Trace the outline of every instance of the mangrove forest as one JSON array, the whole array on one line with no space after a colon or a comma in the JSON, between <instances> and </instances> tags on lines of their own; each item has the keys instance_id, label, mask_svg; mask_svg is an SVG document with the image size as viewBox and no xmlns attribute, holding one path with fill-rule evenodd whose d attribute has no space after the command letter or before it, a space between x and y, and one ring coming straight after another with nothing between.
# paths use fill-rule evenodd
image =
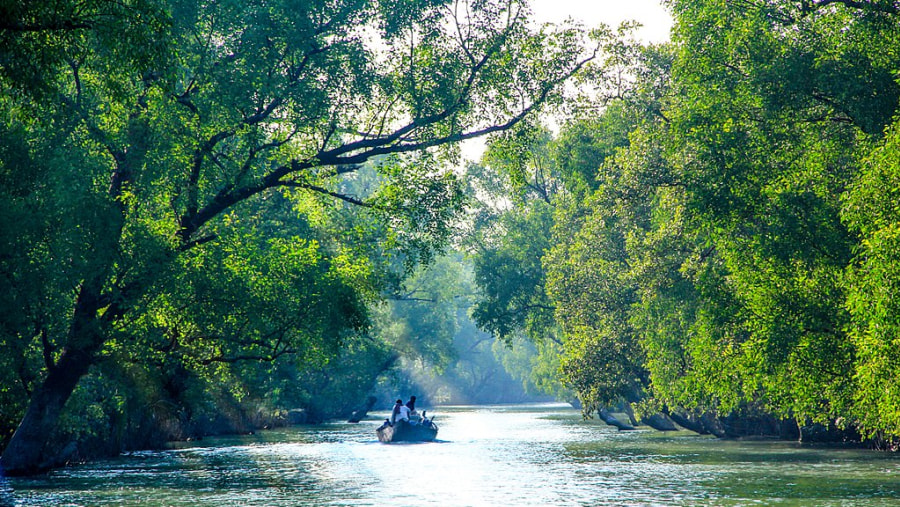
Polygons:
<instances>
[{"instance_id":1,"label":"mangrove forest","mask_svg":"<svg viewBox=\"0 0 900 507\"><path fill-rule=\"evenodd\" d=\"M674 25L667 43L641 43L629 21L617 27L538 23L525 0L49 0L0 3L0 468L8 476L35 474L58 466L215 435L362 416L414 393L426 404L563 400L617 427L680 428L724 438L758 437L848 443L887 451L900 447L900 2L893 0L666 0ZM472 161L463 147L475 142L485 149Z\"/></svg>"}]
</instances>

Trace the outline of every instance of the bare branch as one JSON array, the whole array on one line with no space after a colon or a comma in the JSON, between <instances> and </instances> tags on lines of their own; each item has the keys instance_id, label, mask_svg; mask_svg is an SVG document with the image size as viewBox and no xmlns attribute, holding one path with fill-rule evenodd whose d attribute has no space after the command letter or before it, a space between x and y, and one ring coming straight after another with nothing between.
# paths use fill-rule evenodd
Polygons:
<instances>
[{"instance_id":1,"label":"bare branch","mask_svg":"<svg viewBox=\"0 0 900 507\"><path fill-rule=\"evenodd\" d=\"M21 32L65 31L91 29L95 26L87 20L71 19L64 20L53 20L37 23L24 23L20 21L4 20L0 22L0 31Z\"/></svg>"},{"instance_id":2,"label":"bare branch","mask_svg":"<svg viewBox=\"0 0 900 507\"><path fill-rule=\"evenodd\" d=\"M589 62L596 58L600 47L595 47L593 53L579 62L562 75L544 84L534 99L523 104L520 112L501 123L466 132L456 132L442 136L418 140L413 134L421 129L425 129L449 119L465 105L481 71L494 53L499 52L505 33L471 70L460 90L457 100L442 111L431 115L416 118L388 135L372 138L363 138L329 149L325 149L305 159L297 159L274 169L254 183L237 188L224 187L201 209L192 210L182 217L180 234L182 241L187 242L201 227L228 208L265 190L280 186L305 186L312 190L328 192L323 189L313 188L304 183L293 182L285 178L292 174L299 174L314 167L341 166L337 174L349 173L355 170L357 166L377 156L421 151L438 146L475 138L512 128L546 101L552 90L579 71Z\"/></svg>"},{"instance_id":3,"label":"bare branch","mask_svg":"<svg viewBox=\"0 0 900 507\"><path fill-rule=\"evenodd\" d=\"M334 192L318 186L307 183L289 180L278 183L278 186L301 188L317 192L323 194L331 196L357 206L369 208L373 208L373 205L353 197L347 195Z\"/></svg>"},{"instance_id":4,"label":"bare branch","mask_svg":"<svg viewBox=\"0 0 900 507\"><path fill-rule=\"evenodd\" d=\"M213 363L235 363L243 361L248 361L271 362L283 356L297 353L297 349L288 348L284 348L266 355L258 355L250 354L230 356L222 355L213 356L199 360L200 365L209 365Z\"/></svg>"},{"instance_id":5,"label":"bare branch","mask_svg":"<svg viewBox=\"0 0 900 507\"><path fill-rule=\"evenodd\" d=\"M40 330L40 334L42 349L42 353L45 365L48 370L54 367L53 355L54 349L49 339L48 333L46 329L42 327Z\"/></svg>"}]
</instances>

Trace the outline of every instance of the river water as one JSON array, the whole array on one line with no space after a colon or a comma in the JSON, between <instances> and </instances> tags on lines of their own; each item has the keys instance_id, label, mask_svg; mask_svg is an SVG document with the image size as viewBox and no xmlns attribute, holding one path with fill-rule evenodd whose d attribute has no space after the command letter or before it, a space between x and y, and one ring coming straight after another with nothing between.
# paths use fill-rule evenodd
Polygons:
<instances>
[{"instance_id":1,"label":"river water","mask_svg":"<svg viewBox=\"0 0 900 507\"><path fill-rule=\"evenodd\" d=\"M263 431L251 436L209 439L176 450L136 452L123 457L58 470L42 477L9 479L0 486L0 504L55 506L381 506L388 505L445 506L756 505L900 505L900 456L864 450L818 447L767 441L721 441L684 432L662 434L654 431L619 432L597 421L582 421L579 412L561 405L520 405L481 407L438 407L434 412L440 430L437 443L380 444L374 434L380 420Z\"/></svg>"}]
</instances>

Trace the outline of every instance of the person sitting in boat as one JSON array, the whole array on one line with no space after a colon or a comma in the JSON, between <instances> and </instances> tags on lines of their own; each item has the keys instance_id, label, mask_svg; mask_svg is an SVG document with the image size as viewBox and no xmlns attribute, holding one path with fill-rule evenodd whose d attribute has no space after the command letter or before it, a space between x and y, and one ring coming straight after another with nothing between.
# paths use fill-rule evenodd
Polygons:
<instances>
[{"instance_id":1,"label":"person sitting in boat","mask_svg":"<svg viewBox=\"0 0 900 507\"><path fill-rule=\"evenodd\" d=\"M402 400L397 400L394 405L389 420L392 426L399 417L400 407L402 404Z\"/></svg>"},{"instance_id":2,"label":"person sitting in boat","mask_svg":"<svg viewBox=\"0 0 900 507\"><path fill-rule=\"evenodd\" d=\"M420 424L421 418L415 408L416 396L411 396L409 401L405 405L409 412L409 422L412 424Z\"/></svg>"},{"instance_id":3,"label":"person sitting in boat","mask_svg":"<svg viewBox=\"0 0 900 507\"><path fill-rule=\"evenodd\" d=\"M398 399L392 411L391 420L392 424L396 424L400 420L409 421L409 409L403 404L401 399Z\"/></svg>"},{"instance_id":4,"label":"person sitting in boat","mask_svg":"<svg viewBox=\"0 0 900 507\"><path fill-rule=\"evenodd\" d=\"M406 420L408 423L410 419L410 411L408 407L404 405L401 404L400 409L399 407L400 413L400 419Z\"/></svg>"}]
</instances>

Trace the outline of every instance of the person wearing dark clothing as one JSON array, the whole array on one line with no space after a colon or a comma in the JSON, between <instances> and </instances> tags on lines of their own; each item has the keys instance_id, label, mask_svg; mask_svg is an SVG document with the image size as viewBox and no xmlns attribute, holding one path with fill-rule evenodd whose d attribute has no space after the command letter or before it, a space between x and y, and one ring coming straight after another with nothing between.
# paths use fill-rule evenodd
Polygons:
<instances>
[{"instance_id":1,"label":"person wearing dark clothing","mask_svg":"<svg viewBox=\"0 0 900 507\"><path fill-rule=\"evenodd\" d=\"M411 396L409 400L405 405L409 408L410 412L415 412L415 408L416 396Z\"/></svg>"},{"instance_id":2,"label":"person wearing dark clothing","mask_svg":"<svg viewBox=\"0 0 900 507\"><path fill-rule=\"evenodd\" d=\"M400 417L402 403L402 399L398 399L395 404L392 410L390 421L393 426L396 422Z\"/></svg>"}]
</instances>

